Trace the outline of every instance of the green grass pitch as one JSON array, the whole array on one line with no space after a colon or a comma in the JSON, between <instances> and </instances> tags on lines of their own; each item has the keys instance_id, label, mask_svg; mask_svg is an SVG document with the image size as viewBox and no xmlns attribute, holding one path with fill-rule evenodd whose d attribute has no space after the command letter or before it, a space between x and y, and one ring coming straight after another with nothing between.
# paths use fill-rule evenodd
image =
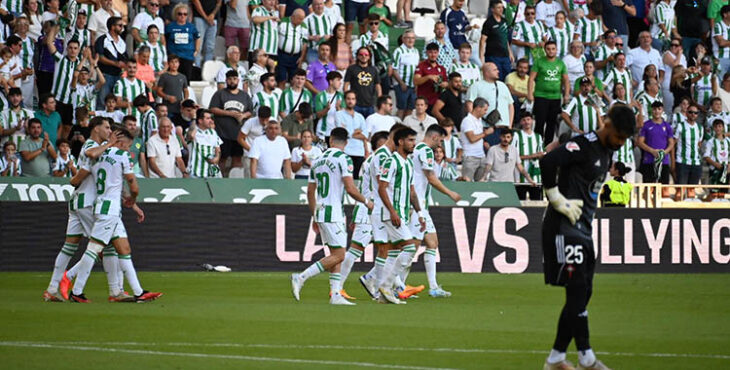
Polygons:
<instances>
[{"instance_id":1,"label":"green grass pitch","mask_svg":"<svg viewBox=\"0 0 730 370\"><path fill-rule=\"evenodd\" d=\"M448 299L433 299L424 295L403 305L382 305L368 300L353 273L346 287L349 293L359 298L355 307L328 306L326 274L314 278L304 286L301 303L291 297L288 273L182 273L140 272L143 286L166 293L159 301L143 304L107 304L104 273L94 271L86 292L93 304L44 303L40 297L50 277L49 273L0 273L0 366L4 369L260 369L403 368L540 369L551 346L563 297L562 289L544 286L541 275L439 274L440 282L455 295ZM592 345L606 365L618 369L730 369L730 293L727 275L597 274L594 296L589 306ZM411 283L426 281L423 273L414 273L408 278ZM571 344L568 360L578 361Z\"/></svg>"}]
</instances>

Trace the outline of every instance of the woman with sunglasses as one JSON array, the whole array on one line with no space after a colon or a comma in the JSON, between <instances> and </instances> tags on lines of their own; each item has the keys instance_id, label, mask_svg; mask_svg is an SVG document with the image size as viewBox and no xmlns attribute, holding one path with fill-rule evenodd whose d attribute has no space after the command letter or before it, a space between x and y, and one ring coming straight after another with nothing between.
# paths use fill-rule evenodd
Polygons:
<instances>
[{"instance_id":1,"label":"woman with sunglasses","mask_svg":"<svg viewBox=\"0 0 730 370\"><path fill-rule=\"evenodd\" d=\"M673 38L669 45L669 49L664 53L662 58L663 62L663 68L665 77L661 82L661 88L665 106L665 110L670 111L674 104L674 96L670 89L672 78L673 69L677 66L682 66L686 68L687 62L683 52L680 39Z\"/></svg>"},{"instance_id":2,"label":"woman with sunglasses","mask_svg":"<svg viewBox=\"0 0 730 370\"><path fill-rule=\"evenodd\" d=\"M196 27L188 19L189 10L188 5L184 3L180 3L173 8L174 21L169 23L165 28L168 50L168 54L174 54L178 56L180 61L180 66L179 71L187 77L188 81L192 81L192 69L195 58L200 51L202 41Z\"/></svg>"}]
</instances>

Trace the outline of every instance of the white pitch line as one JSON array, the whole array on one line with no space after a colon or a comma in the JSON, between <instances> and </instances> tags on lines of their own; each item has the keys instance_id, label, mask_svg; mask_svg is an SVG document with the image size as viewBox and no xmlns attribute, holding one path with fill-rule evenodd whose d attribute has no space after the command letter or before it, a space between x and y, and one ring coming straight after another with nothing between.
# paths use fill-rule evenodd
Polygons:
<instances>
[{"instance_id":1,"label":"white pitch line","mask_svg":"<svg viewBox=\"0 0 730 370\"><path fill-rule=\"evenodd\" d=\"M286 358L253 356L197 353L171 352L112 348L90 347L74 345L42 343L43 342L24 342L0 341L0 346L13 347L56 349L120 353L148 355L155 355L179 357L210 358L265 362L276 362L300 364L309 364L339 366L349 366L398 369L415 370L453 370L455 369L384 364L364 362L333 361L329 360L317 360ZM112 343L94 343L97 345L116 345Z\"/></svg>"},{"instance_id":2,"label":"white pitch line","mask_svg":"<svg viewBox=\"0 0 730 370\"><path fill-rule=\"evenodd\" d=\"M56 345L96 345L119 346L136 346L205 347L252 348L287 349L320 349L324 350L381 351L424 352L467 353L506 354L546 354L546 350L523 350L468 348L431 348L409 347L362 346L330 345L265 344L259 343L248 344L244 343L204 343L182 342L100 342L69 341L65 342L11 342L15 343L28 343ZM682 358L694 358L707 359L730 360L730 355L712 354L670 353L642 353L620 352L596 351L597 354L609 356L628 357Z\"/></svg>"}]
</instances>

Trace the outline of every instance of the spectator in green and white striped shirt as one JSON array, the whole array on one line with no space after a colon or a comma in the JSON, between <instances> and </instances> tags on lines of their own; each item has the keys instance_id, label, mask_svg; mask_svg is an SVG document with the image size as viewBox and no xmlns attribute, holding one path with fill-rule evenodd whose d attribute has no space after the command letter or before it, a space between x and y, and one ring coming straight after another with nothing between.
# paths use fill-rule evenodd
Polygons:
<instances>
[{"instance_id":1,"label":"spectator in green and white striped shirt","mask_svg":"<svg viewBox=\"0 0 730 370\"><path fill-rule=\"evenodd\" d=\"M691 104L687 111L687 120L677 125L675 129L674 136L677 141L676 149L673 153L675 155L677 178L676 184L698 184L702 175L701 158L701 150L703 141L704 131L701 125L697 121L700 110L699 105Z\"/></svg>"},{"instance_id":2,"label":"spectator in green and white striped shirt","mask_svg":"<svg viewBox=\"0 0 730 370\"><path fill-rule=\"evenodd\" d=\"M318 55L317 51L318 45L326 41L331 37L335 23L324 11L324 0L313 0L311 6L313 12L306 16L304 23L306 25L308 32L308 46L306 56L307 63L310 64L317 60Z\"/></svg>"},{"instance_id":3,"label":"spectator in green and white striped shirt","mask_svg":"<svg viewBox=\"0 0 730 370\"><path fill-rule=\"evenodd\" d=\"M410 29L404 32L402 36L403 43L393 53L393 77L400 87L395 89L398 115L402 121L405 117L411 114L414 108L416 95L414 81L414 76L416 68L420 60L418 51L414 48L415 42L415 33Z\"/></svg>"},{"instance_id":4,"label":"spectator in green and white striped shirt","mask_svg":"<svg viewBox=\"0 0 730 370\"><path fill-rule=\"evenodd\" d=\"M712 96L716 96L718 88L719 82L712 70L712 56L706 56L701 59L699 71L691 80L691 89L693 98L696 103L705 108L709 103Z\"/></svg>"},{"instance_id":5,"label":"spectator in green and white striped shirt","mask_svg":"<svg viewBox=\"0 0 730 370\"><path fill-rule=\"evenodd\" d=\"M279 12L275 8L275 0L263 0L262 5L255 8L251 14L251 21L252 23L249 50L262 49L271 57L276 57L278 52L278 24L280 20Z\"/></svg>"},{"instance_id":6,"label":"spectator in green and white striped shirt","mask_svg":"<svg viewBox=\"0 0 730 370\"><path fill-rule=\"evenodd\" d=\"M293 78L295 72L300 68L306 57L308 31L306 27L303 23L305 16L304 10L300 9L296 9L288 20L280 22L278 26L278 63L276 67L276 78L279 83L279 87L283 89L287 81Z\"/></svg>"},{"instance_id":7,"label":"spectator in green and white striped shirt","mask_svg":"<svg viewBox=\"0 0 730 370\"><path fill-rule=\"evenodd\" d=\"M704 158L709 167L710 177L711 184L728 184L728 173L730 169L729 159L730 143L730 138L725 136L725 124L722 120L718 119L711 123L714 135L708 142L705 149ZM723 180L723 172L725 177Z\"/></svg>"},{"instance_id":8,"label":"spectator in green and white striped shirt","mask_svg":"<svg viewBox=\"0 0 730 370\"><path fill-rule=\"evenodd\" d=\"M291 78L290 83L290 87L284 89L280 99L280 110L278 113L280 119L283 119L297 110L298 110L300 104L305 103L312 103L313 99L312 93L303 87L305 86L307 72L302 69L297 69Z\"/></svg>"},{"instance_id":9,"label":"spectator in green and white striped shirt","mask_svg":"<svg viewBox=\"0 0 730 370\"><path fill-rule=\"evenodd\" d=\"M453 63L449 69L447 69L447 73L458 72L462 78L462 92L466 93L467 91L474 83L483 79L479 66L470 61L472 53L472 46L468 43L463 43L458 49L459 60L457 63Z\"/></svg>"},{"instance_id":10,"label":"spectator in green and white striped shirt","mask_svg":"<svg viewBox=\"0 0 730 370\"><path fill-rule=\"evenodd\" d=\"M125 114L134 115L140 122L141 116L137 109L132 106L133 99L142 94L146 94L146 86L144 82L136 77L137 67L137 63L134 59L130 59L125 63L126 71L126 77L120 78L115 84L113 92L117 99L117 108L124 110Z\"/></svg>"},{"instance_id":11,"label":"spectator in green and white striped shirt","mask_svg":"<svg viewBox=\"0 0 730 370\"><path fill-rule=\"evenodd\" d=\"M147 36L148 38L142 45L146 46L150 48L150 63L155 71L155 75L158 76L167 69L168 59L167 49L160 39L160 31L155 24L150 24L147 29Z\"/></svg>"},{"instance_id":12,"label":"spectator in green and white striped shirt","mask_svg":"<svg viewBox=\"0 0 730 370\"><path fill-rule=\"evenodd\" d=\"M592 83L589 78L583 77L580 82L580 94L572 98L570 102L566 105L561 114L562 118L574 133L573 136L590 132L598 129L603 126L601 119L601 111L588 95L592 89Z\"/></svg>"}]
</instances>

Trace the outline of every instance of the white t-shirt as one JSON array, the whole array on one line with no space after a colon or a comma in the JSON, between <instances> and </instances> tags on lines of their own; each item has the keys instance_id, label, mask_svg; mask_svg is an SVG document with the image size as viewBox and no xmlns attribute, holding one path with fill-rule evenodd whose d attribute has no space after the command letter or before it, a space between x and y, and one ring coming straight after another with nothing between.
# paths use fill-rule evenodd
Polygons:
<instances>
[{"instance_id":1,"label":"white t-shirt","mask_svg":"<svg viewBox=\"0 0 730 370\"><path fill-rule=\"evenodd\" d=\"M249 158L258 160L256 175L257 178L266 179L283 179L282 168L284 160L291 159L287 140L281 136L277 136L272 142L266 135L258 137L254 140L251 151L249 153Z\"/></svg>"},{"instance_id":2,"label":"white t-shirt","mask_svg":"<svg viewBox=\"0 0 730 370\"><path fill-rule=\"evenodd\" d=\"M247 120L241 128L241 132L247 135L245 140L252 149L253 143L255 139L263 135L265 130L265 126L260 123L258 117L252 117ZM249 151L244 150L244 156L249 157Z\"/></svg>"},{"instance_id":3,"label":"white t-shirt","mask_svg":"<svg viewBox=\"0 0 730 370\"><path fill-rule=\"evenodd\" d=\"M310 161L310 163L313 163L315 159L319 158L323 154L320 148L316 146L312 146L309 150L305 150L300 147L297 147L292 150L291 157L291 162L298 163L303 159L302 154L305 154ZM309 176L309 172L311 168L308 164L304 164L295 174L301 176Z\"/></svg>"},{"instance_id":4,"label":"white t-shirt","mask_svg":"<svg viewBox=\"0 0 730 370\"><path fill-rule=\"evenodd\" d=\"M153 18L150 14L143 10L135 16L133 21L132 28L138 29L141 37L146 40L147 38L147 29L150 24L155 24L158 28L160 34L164 35L165 28L165 24L160 16L156 16Z\"/></svg>"},{"instance_id":5,"label":"white t-shirt","mask_svg":"<svg viewBox=\"0 0 730 370\"><path fill-rule=\"evenodd\" d=\"M171 178L176 177L175 167L177 157L182 157L181 149L178 140L171 136L166 143L158 134L154 134L148 141L146 145L146 152L148 160L154 161L158 168L166 177ZM159 175L150 169L149 173L151 178L159 178Z\"/></svg>"},{"instance_id":6,"label":"white t-shirt","mask_svg":"<svg viewBox=\"0 0 730 370\"><path fill-rule=\"evenodd\" d=\"M371 135L377 132L383 131L388 132L396 122L393 116L386 115L382 115L376 112L372 114L366 119L366 123L367 131Z\"/></svg>"},{"instance_id":7,"label":"white t-shirt","mask_svg":"<svg viewBox=\"0 0 730 370\"><path fill-rule=\"evenodd\" d=\"M405 125L416 131L416 142L422 142L425 135L425 131L433 124L438 124L437 120L433 117L427 114L426 115L424 120L420 121L417 117L415 110L412 114L404 118L403 123Z\"/></svg>"},{"instance_id":8,"label":"white t-shirt","mask_svg":"<svg viewBox=\"0 0 730 370\"><path fill-rule=\"evenodd\" d=\"M639 47L630 50L627 56L626 65L631 71L633 79L638 82L642 79L643 73L646 66L650 64L654 64L657 70L663 66L663 62L662 57L657 49L651 48L648 52Z\"/></svg>"},{"instance_id":9,"label":"white t-shirt","mask_svg":"<svg viewBox=\"0 0 730 370\"><path fill-rule=\"evenodd\" d=\"M544 1L542 1L536 5L536 19L539 21L543 21L547 27L554 27L556 22L555 21L555 16L558 11L563 10L563 6L561 5L559 1L553 0L551 4L548 4Z\"/></svg>"},{"instance_id":10,"label":"white t-shirt","mask_svg":"<svg viewBox=\"0 0 730 370\"><path fill-rule=\"evenodd\" d=\"M483 131L483 125L481 120L470 113L462 120L461 129L462 130L461 139L464 157L470 156L482 158L485 156L483 146L483 141L479 140L474 143L470 143L466 135L466 133L470 131L477 135L481 134Z\"/></svg>"},{"instance_id":11,"label":"white t-shirt","mask_svg":"<svg viewBox=\"0 0 730 370\"><path fill-rule=\"evenodd\" d=\"M122 15L115 9L111 9L114 14L110 14L102 8L101 8L93 12L89 20L87 28L91 31L95 32L95 39L103 35L109 33L106 25L107 20L113 15L118 17ZM162 32L164 30L159 30Z\"/></svg>"}]
</instances>

